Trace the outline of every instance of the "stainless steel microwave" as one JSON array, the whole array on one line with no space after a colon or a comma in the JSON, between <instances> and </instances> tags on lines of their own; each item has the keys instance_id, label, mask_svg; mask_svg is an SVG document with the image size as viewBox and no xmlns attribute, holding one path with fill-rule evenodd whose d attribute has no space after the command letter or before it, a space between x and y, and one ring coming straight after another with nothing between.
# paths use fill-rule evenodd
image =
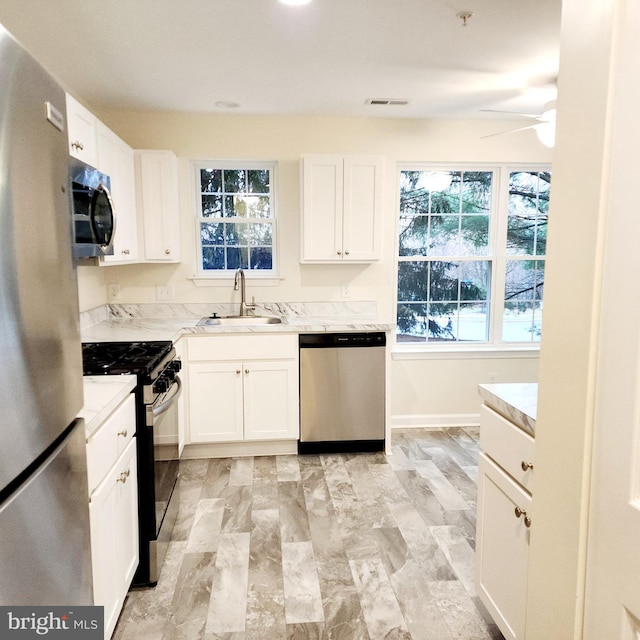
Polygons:
<instances>
[{"instance_id":1,"label":"stainless steel microwave","mask_svg":"<svg viewBox=\"0 0 640 640\"><path fill-rule=\"evenodd\" d=\"M115 234L116 222L115 212L110 193L110 178L93 167L75 158L70 158L70 180L72 200L73 232L74 236L73 247L73 255L76 259L113 255L114 251L113 243Z\"/></svg>"}]
</instances>

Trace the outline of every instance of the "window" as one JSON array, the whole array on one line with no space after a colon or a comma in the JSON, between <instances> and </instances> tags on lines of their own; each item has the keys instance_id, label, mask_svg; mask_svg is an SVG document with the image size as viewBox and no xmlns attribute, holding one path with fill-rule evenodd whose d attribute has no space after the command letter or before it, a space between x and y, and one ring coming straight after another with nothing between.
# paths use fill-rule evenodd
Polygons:
<instances>
[{"instance_id":1,"label":"window","mask_svg":"<svg viewBox=\"0 0 640 640\"><path fill-rule=\"evenodd\" d=\"M275 214L273 190L275 165L271 163L258 163L244 162L240 164L213 162L195 164L196 171L198 211L198 222L199 272L203 274L222 273L239 268L273 274L275 270Z\"/></svg>"},{"instance_id":2,"label":"window","mask_svg":"<svg viewBox=\"0 0 640 640\"><path fill-rule=\"evenodd\" d=\"M540 340L550 173L536 169L445 169L441 167L408 167L400 170L398 261L397 337L398 343L464 343L531 342Z\"/></svg>"}]
</instances>

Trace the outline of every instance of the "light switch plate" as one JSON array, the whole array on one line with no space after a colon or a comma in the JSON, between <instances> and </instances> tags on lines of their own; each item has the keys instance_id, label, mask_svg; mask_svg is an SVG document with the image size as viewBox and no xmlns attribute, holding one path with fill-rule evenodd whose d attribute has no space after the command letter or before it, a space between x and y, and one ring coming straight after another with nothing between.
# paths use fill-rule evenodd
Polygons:
<instances>
[{"instance_id":1,"label":"light switch plate","mask_svg":"<svg viewBox=\"0 0 640 640\"><path fill-rule=\"evenodd\" d=\"M156 297L158 301L169 301L173 300L173 291L171 285L158 285L156 288Z\"/></svg>"}]
</instances>

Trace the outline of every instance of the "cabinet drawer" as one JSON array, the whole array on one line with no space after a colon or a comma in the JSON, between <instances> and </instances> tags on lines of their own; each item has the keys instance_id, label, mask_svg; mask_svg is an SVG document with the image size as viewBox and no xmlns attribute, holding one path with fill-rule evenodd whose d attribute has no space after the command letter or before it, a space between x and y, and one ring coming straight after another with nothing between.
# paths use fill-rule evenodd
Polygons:
<instances>
[{"instance_id":1,"label":"cabinet drawer","mask_svg":"<svg viewBox=\"0 0 640 640\"><path fill-rule=\"evenodd\" d=\"M527 468L527 465L534 465L534 438L488 407L483 405L481 411L480 445L483 452L493 460L529 492L533 492L534 476L534 466Z\"/></svg>"},{"instance_id":2,"label":"cabinet drawer","mask_svg":"<svg viewBox=\"0 0 640 640\"><path fill-rule=\"evenodd\" d=\"M87 441L87 461L89 492L90 494L102 480L108 471L113 465L129 443L135 434L135 399L134 394L130 394L128 398L112 413Z\"/></svg>"},{"instance_id":3,"label":"cabinet drawer","mask_svg":"<svg viewBox=\"0 0 640 640\"><path fill-rule=\"evenodd\" d=\"M285 359L298 358L298 336L291 334L266 335L245 334L237 335L190 337L188 347L188 362L209 361L236 360Z\"/></svg>"}]
</instances>

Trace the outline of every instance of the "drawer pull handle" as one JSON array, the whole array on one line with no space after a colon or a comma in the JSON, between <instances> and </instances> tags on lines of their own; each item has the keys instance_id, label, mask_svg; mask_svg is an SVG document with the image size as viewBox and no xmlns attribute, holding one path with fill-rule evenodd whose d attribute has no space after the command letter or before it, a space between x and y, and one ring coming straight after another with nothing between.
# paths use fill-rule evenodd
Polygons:
<instances>
[{"instance_id":1,"label":"drawer pull handle","mask_svg":"<svg viewBox=\"0 0 640 640\"><path fill-rule=\"evenodd\" d=\"M532 467L534 466L532 462L528 462L523 460L521 463L521 466L522 470L526 472L527 471L534 468Z\"/></svg>"},{"instance_id":2,"label":"drawer pull handle","mask_svg":"<svg viewBox=\"0 0 640 640\"><path fill-rule=\"evenodd\" d=\"M125 471L121 472L119 478L117 478L116 482L126 483L128 476L129 478L130 473L130 469L126 469Z\"/></svg>"},{"instance_id":3,"label":"drawer pull handle","mask_svg":"<svg viewBox=\"0 0 640 640\"><path fill-rule=\"evenodd\" d=\"M519 518L524 515L524 521L525 527L530 528L531 524L531 518L527 515L526 511L518 506L516 506L514 510L514 511L516 518Z\"/></svg>"},{"instance_id":4,"label":"drawer pull handle","mask_svg":"<svg viewBox=\"0 0 640 640\"><path fill-rule=\"evenodd\" d=\"M123 429L123 430L118 432L117 435L126 438L128 433L127 429Z\"/></svg>"},{"instance_id":5,"label":"drawer pull handle","mask_svg":"<svg viewBox=\"0 0 640 640\"><path fill-rule=\"evenodd\" d=\"M76 151L80 150L81 152L84 148L82 143L78 141L74 141L71 145Z\"/></svg>"}]
</instances>

